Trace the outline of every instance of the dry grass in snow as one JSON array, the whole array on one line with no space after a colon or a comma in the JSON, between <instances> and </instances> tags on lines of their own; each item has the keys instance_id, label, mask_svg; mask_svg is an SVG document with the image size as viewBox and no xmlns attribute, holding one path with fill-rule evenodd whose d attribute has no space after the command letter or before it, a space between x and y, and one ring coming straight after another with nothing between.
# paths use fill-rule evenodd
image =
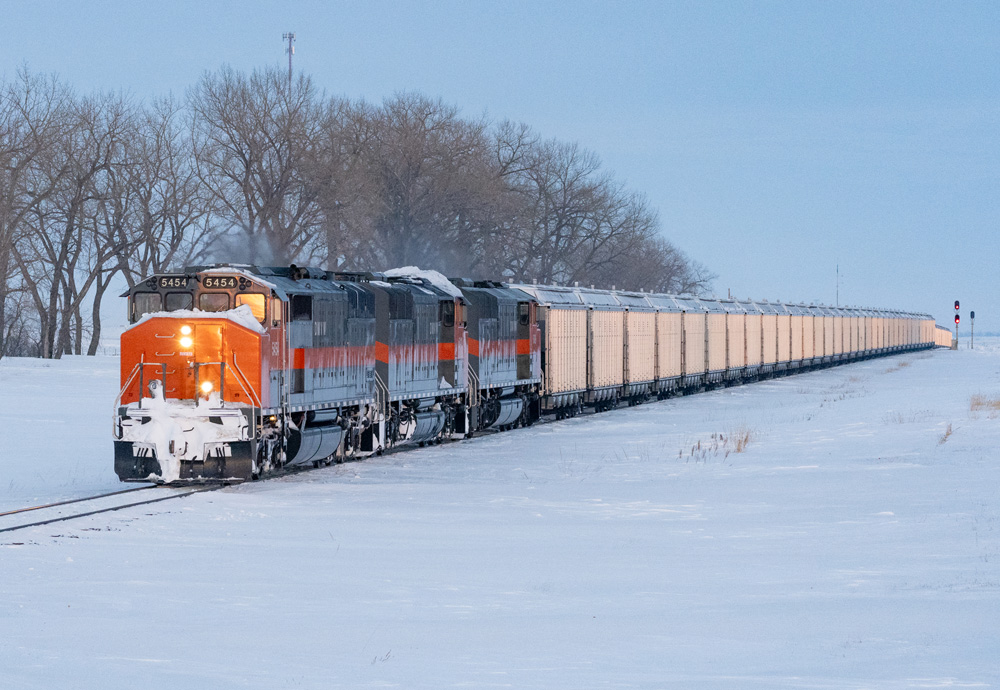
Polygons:
<instances>
[{"instance_id":1,"label":"dry grass in snow","mask_svg":"<svg viewBox=\"0 0 1000 690\"><path fill-rule=\"evenodd\" d=\"M978 393L971 396L970 401L970 411L1000 411L1000 398L996 397L991 397L981 393Z\"/></svg>"}]
</instances>

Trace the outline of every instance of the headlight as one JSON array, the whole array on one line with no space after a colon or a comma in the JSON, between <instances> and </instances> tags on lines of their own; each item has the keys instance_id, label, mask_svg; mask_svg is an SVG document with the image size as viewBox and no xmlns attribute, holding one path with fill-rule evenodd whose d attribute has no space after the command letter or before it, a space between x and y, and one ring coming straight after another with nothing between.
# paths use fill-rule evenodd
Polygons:
<instances>
[{"instance_id":1,"label":"headlight","mask_svg":"<svg viewBox=\"0 0 1000 690\"><path fill-rule=\"evenodd\" d=\"M200 384L201 391L206 395L210 393L213 389L213 385L211 381L205 381Z\"/></svg>"},{"instance_id":2,"label":"headlight","mask_svg":"<svg viewBox=\"0 0 1000 690\"><path fill-rule=\"evenodd\" d=\"M180 338L180 342L181 346L187 349L192 347L193 343L193 339L191 337L185 336Z\"/></svg>"},{"instance_id":3,"label":"headlight","mask_svg":"<svg viewBox=\"0 0 1000 690\"><path fill-rule=\"evenodd\" d=\"M180 330L183 336L184 335L189 335L193 332L191 326L187 325L183 325Z\"/></svg>"}]
</instances>

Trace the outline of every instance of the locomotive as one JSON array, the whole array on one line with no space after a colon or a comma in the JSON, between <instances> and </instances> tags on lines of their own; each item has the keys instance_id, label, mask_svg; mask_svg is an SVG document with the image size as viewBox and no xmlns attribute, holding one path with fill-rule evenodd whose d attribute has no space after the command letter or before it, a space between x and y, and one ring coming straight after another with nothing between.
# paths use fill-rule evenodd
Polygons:
<instances>
[{"instance_id":1,"label":"locomotive","mask_svg":"<svg viewBox=\"0 0 1000 690\"><path fill-rule=\"evenodd\" d=\"M121 480L146 482L239 481L257 478L282 468L360 458L406 444L425 444L469 437L480 431L530 425L544 415L570 417L589 407L598 411L715 386L933 346L938 338L931 316L895 311L796 305L581 288L448 279L438 273L409 267L381 273L338 273L310 267L266 267L216 263L152 276L127 291L130 327L121 336L121 387L114 414L115 471Z\"/></svg>"}]
</instances>

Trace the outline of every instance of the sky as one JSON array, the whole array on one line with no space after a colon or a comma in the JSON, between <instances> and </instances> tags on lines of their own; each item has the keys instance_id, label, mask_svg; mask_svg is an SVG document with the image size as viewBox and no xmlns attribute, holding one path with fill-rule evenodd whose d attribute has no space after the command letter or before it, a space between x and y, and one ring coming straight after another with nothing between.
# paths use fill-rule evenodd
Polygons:
<instances>
[{"instance_id":1,"label":"sky","mask_svg":"<svg viewBox=\"0 0 1000 690\"><path fill-rule=\"evenodd\" d=\"M287 64L282 33L296 33L294 69L309 74L326 93L376 101L401 91L417 91L459 107L463 115L529 123L542 136L577 142L596 153L619 180L646 196L659 215L664 237L716 274L715 293L736 297L897 308L933 314L941 325L953 325L953 300L961 300L961 336L968 336L969 310L977 311L977 332L1000 331L1000 295L992 268L998 256L1000 157L1000 2L857 2L393 2L190 2L0 0L0 74L9 78L24 63L34 71L56 73L79 91L124 90L140 98L183 92L204 73L226 64L240 70Z\"/></svg>"}]
</instances>

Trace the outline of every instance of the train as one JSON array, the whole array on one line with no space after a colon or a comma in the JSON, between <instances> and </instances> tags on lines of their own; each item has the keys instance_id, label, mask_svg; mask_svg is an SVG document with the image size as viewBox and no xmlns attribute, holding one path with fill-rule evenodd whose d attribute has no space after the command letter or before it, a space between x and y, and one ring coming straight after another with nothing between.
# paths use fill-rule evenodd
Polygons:
<instances>
[{"instance_id":1,"label":"train","mask_svg":"<svg viewBox=\"0 0 1000 690\"><path fill-rule=\"evenodd\" d=\"M380 273L336 272L313 267L271 267L221 263L150 276L126 292L129 325L121 337L121 388L113 409L114 460L116 475L125 482L241 482L299 467L359 459L405 445L427 445L531 425L545 417L557 419L714 388L946 344L930 315L898 311L685 296L580 287L447 278L437 272L408 267Z\"/></svg>"}]
</instances>

